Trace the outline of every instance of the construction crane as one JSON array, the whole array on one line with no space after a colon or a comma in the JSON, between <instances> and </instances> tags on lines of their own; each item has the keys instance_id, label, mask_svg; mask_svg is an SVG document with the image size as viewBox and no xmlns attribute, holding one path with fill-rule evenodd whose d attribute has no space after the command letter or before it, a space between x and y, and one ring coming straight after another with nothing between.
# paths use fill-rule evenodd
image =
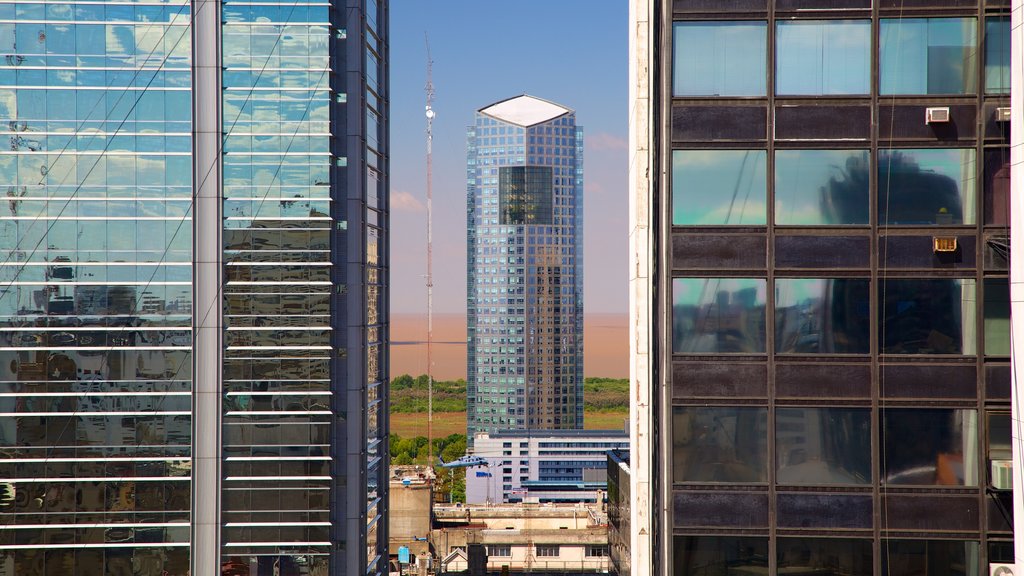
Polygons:
<instances>
[{"instance_id":1,"label":"construction crane","mask_svg":"<svg viewBox=\"0 0 1024 576\"><path fill-rule=\"evenodd\" d=\"M434 96L434 87L432 81L432 61L429 43L429 37L424 33L427 56L426 97L425 115L427 123L426 132L426 220L427 252L426 275L427 309L427 336L426 343L428 390L428 411L427 428L428 450L428 464L433 462L433 448L432 423L433 417L432 402L433 398L432 355L432 299L433 287L432 264L432 125L435 113L432 107Z\"/></svg>"}]
</instances>

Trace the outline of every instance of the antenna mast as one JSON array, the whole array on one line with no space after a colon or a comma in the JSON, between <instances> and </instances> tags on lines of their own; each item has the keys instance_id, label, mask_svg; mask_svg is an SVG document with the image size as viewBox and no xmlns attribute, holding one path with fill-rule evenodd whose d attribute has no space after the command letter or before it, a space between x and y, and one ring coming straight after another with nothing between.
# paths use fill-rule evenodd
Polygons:
<instances>
[{"instance_id":1,"label":"antenna mast","mask_svg":"<svg viewBox=\"0 0 1024 576\"><path fill-rule=\"evenodd\" d=\"M428 466L433 466L432 425L433 416L432 403L433 384L432 371L432 298L433 286L432 267L432 124L435 114L432 108L434 97L434 89L432 81L432 60L427 33L424 32L427 56L426 104L425 113L427 122L426 135L426 181L427 253L426 287L427 295L427 333L426 348L427 352L428 408L427 433L428 441Z\"/></svg>"}]
</instances>

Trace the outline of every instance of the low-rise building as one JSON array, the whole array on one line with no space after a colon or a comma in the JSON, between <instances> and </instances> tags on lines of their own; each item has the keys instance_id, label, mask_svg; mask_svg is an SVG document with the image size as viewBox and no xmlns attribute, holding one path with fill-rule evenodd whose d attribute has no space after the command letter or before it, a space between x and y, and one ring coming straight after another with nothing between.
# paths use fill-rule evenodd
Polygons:
<instances>
[{"instance_id":1,"label":"low-rise building","mask_svg":"<svg viewBox=\"0 0 1024 576\"><path fill-rule=\"evenodd\" d=\"M610 571L616 576L631 576L630 552L631 548L630 529L631 506L629 456L628 451L613 450L608 452L607 489L608 539L609 543Z\"/></svg>"},{"instance_id":2,"label":"low-rise building","mask_svg":"<svg viewBox=\"0 0 1024 576\"><path fill-rule=\"evenodd\" d=\"M407 557L402 548L408 551L408 564L420 564L429 563L431 552L429 541L432 524L431 506L433 499L434 476L431 468L427 466L392 466L389 484L390 509L388 518L389 556L397 562L400 558L404 563Z\"/></svg>"}]
</instances>

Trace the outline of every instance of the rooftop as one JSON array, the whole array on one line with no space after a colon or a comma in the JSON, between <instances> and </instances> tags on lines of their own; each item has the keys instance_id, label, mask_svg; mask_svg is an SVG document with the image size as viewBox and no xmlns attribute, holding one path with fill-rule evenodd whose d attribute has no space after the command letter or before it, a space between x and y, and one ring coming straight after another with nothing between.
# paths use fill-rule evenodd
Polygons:
<instances>
[{"instance_id":1,"label":"rooftop","mask_svg":"<svg viewBox=\"0 0 1024 576\"><path fill-rule=\"evenodd\" d=\"M572 110L546 100L525 94L497 102L479 110L479 112L506 122L526 127L542 123L572 112Z\"/></svg>"},{"instance_id":2,"label":"rooftop","mask_svg":"<svg viewBox=\"0 0 1024 576\"><path fill-rule=\"evenodd\" d=\"M623 440L628 440L629 436L625 430L614 429L610 430L574 429L543 430L532 430L520 429L518 430L508 430L489 432L480 432L476 434L477 438L484 436L492 438L552 439L568 439L575 440L593 438Z\"/></svg>"}]
</instances>

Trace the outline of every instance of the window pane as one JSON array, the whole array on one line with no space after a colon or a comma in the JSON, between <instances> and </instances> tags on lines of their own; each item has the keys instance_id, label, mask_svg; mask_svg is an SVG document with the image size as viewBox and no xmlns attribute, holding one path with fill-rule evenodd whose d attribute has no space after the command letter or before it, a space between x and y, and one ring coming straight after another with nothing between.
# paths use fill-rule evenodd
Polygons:
<instances>
[{"instance_id":1,"label":"window pane","mask_svg":"<svg viewBox=\"0 0 1024 576\"><path fill-rule=\"evenodd\" d=\"M979 543L970 541L938 540L885 540L882 545L882 573L891 576L916 576L922 574L940 573L946 576L978 576L979 569Z\"/></svg>"},{"instance_id":2,"label":"window pane","mask_svg":"<svg viewBox=\"0 0 1024 576\"><path fill-rule=\"evenodd\" d=\"M903 18L899 19L882 19L880 52L881 64L881 94L957 94L974 93L976 89L977 43L976 18Z\"/></svg>"},{"instance_id":3,"label":"window pane","mask_svg":"<svg viewBox=\"0 0 1024 576\"><path fill-rule=\"evenodd\" d=\"M984 150L984 221L985 225L1008 226L1010 179L1009 149L997 148Z\"/></svg>"},{"instance_id":4,"label":"window pane","mask_svg":"<svg viewBox=\"0 0 1024 576\"><path fill-rule=\"evenodd\" d=\"M682 22L674 24L674 69L673 96L766 96L766 67L767 23L754 21L739 22Z\"/></svg>"},{"instance_id":5,"label":"window pane","mask_svg":"<svg viewBox=\"0 0 1024 576\"><path fill-rule=\"evenodd\" d=\"M973 410L949 409L884 409L882 415L882 428L880 432L882 448L881 477L886 485L932 485L977 486L977 412Z\"/></svg>"},{"instance_id":6,"label":"window pane","mask_svg":"<svg viewBox=\"0 0 1024 576\"><path fill-rule=\"evenodd\" d=\"M984 324L985 352L986 356L1008 356L1010 352L1010 300L1008 280L991 278L984 280L985 295L984 300Z\"/></svg>"},{"instance_id":7,"label":"window pane","mask_svg":"<svg viewBox=\"0 0 1024 576\"><path fill-rule=\"evenodd\" d=\"M870 329L870 296L869 281L865 279L778 279L775 284L776 312L776 353L818 354L869 354Z\"/></svg>"},{"instance_id":8,"label":"window pane","mask_svg":"<svg viewBox=\"0 0 1024 576\"><path fill-rule=\"evenodd\" d=\"M780 573L834 575L853 576L871 576L873 572L872 540L862 539L788 538L779 538L777 542L777 564Z\"/></svg>"},{"instance_id":9,"label":"window pane","mask_svg":"<svg viewBox=\"0 0 1024 576\"><path fill-rule=\"evenodd\" d=\"M867 20L835 20L831 21L802 21L780 22L777 26L777 94L796 95L869 94L870 85L871 23Z\"/></svg>"},{"instance_id":10,"label":"window pane","mask_svg":"<svg viewBox=\"0 0 1024 576\"><path fill-rule=\"evenodd\" d=\"M871 480L871 422L870 409L846 408L776 408L777 480L778 484L820 485L853 484L869 484Z\"/></svg>"},{"instance_id":11,"label":"window pane","mask_svg":"<svg viewBox=\"0 0 1024 576\"><path fill-rule=\"evenodd\" d=\"M869 201L870 171L869 151L865 150L778 150L776 154L775 195L775 223L779 225L853 225L870 223L870 205Z\"/></svg>"},{"instance_id":12,"label":"window pane","mask_svg":"<svg viewBox=\"0 0 1024 576\"><path fill-rule=\"evenodd\" d=\"M986 19L985 24L985 93L1010 93L1010 21L1008 17L991 17Z\"/></svg>"},{"instance_id":13,"label":"window pane","mask_svg":"<svg viewBox=\"0 0 1024 576\"><path fill-rule=\"evenodd\" d=\"M972 149L892 149L879 151L878 171L879 207L879 224L884 225L951 225L974 224L976 220L975 197L976 193L975 172L976 151Z\"/></svg>"},{"instance_id":14,"label":"window pane","mask_svg":"<svg viewBox=\"0 0 1024 576\"><path fill-rule=\"evenodd\" d=\"M687 278L673 280L673 351L679 353L765 353L765 318L766 280L743 278Z\"/></svg>"},{"instance_id":15,"label":"window pane","mask_svg":"<svg viewBox=\"0 0 1024 576\"><path fill-rule=\"evenodd\" d=\"M673 462L675 482L747 483L767 481L766 457L767 453L767 409L755 407L674 407L673 412Z\"/></svg>"},{"instance_id":16,"label":"window pane","mask_svg":"<svg viewBox=\"0 0 1024 576\"><path fill-rule=\"evenodd\" d=\"M674 576L714 576L730 574L755 573L767 572L768 564L768 539L754 537L674 536L675 559L673 572Z\"/></svg>"},{"instance_id":17,"label":"window pane","mask_svg":"<svg viewBox=\"0 0 1024 576\"><path fill-rule=\"evenodd\" d=\"M764 225L766 221L766 150L675 150L673 154L673 225Z\"/></svg>"},{"instance_id":18,"label":"window pane","mask_svg":"<svg viewBox=\"0 0 1024 576\"><path fill-rule=\"evenodd\" d=\"M881 352L885 354L975 354L976 326L976 300L975 279L887 279L880 282L881 317L879 321Z\"/></svg>"}]
</instances>

